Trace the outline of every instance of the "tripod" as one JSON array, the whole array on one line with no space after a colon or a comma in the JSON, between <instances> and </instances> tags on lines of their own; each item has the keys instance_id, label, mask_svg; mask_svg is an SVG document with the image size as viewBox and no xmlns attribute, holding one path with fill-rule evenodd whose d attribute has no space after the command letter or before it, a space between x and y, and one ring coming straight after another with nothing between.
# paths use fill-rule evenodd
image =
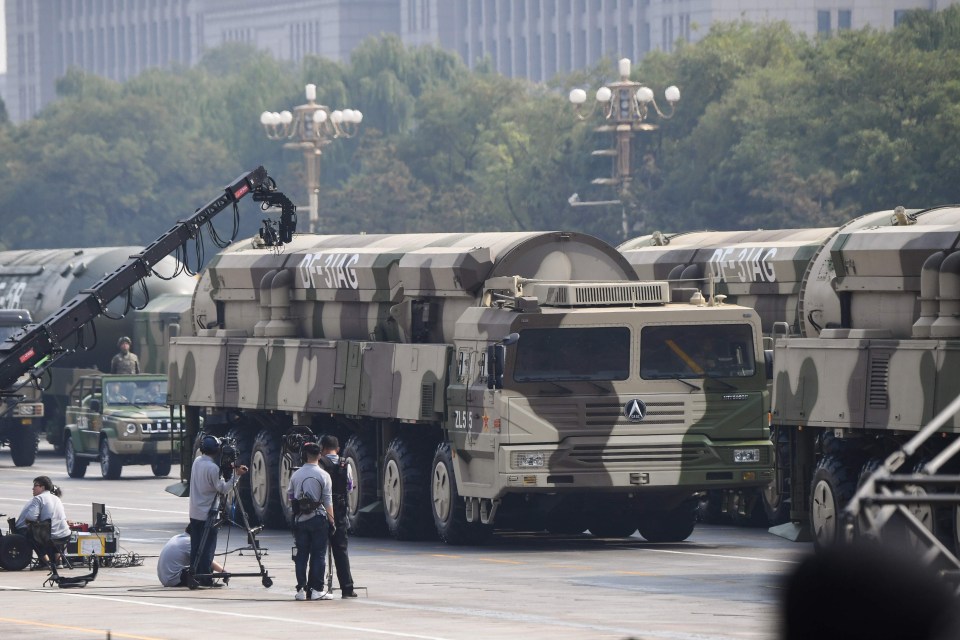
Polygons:
<instances>
[{"instance_id":1,"label":"tripod","mask_svg":"<svg viewBox=\"0 0 960 640\"><path fill-rule=\"evenodd\" d=\"M229 518L226 513L227 497L233 490L227 493L218 493L213 505L208 514L200 540L199 549L191 567L188 582L189 589L199 589L201 579L228 579L232 577L261 577L262 585L266 588L270 588L273 582L262 562L261 550L256 536L263 527L251 527L250 522L242 502L238 497L235 502L241 517L241 523L237 523ZM253 550L259 569L257 573L248 572L244 573L216 572L204 573L197 573L200 555L206 544L212 531L225 525L231 525L243 528L246 532L249 548Z\"/></svg>"}]
</instances>

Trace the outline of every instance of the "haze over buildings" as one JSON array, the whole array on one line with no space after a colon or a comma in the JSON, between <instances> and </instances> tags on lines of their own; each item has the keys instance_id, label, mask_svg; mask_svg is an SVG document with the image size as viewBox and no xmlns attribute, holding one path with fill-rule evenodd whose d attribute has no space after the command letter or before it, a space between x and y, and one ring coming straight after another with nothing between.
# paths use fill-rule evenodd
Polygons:
<instances>
[{"instance_id":1,"label":"haze over buildings","mask_svg":"<svg viewBox=\"0 0 960 640\"><path fill-rule=\"evenodd\" d=\"M298 61L310 54L345 62L364 38L397 33L406 45L435 45L459 54L470 67L486 57L502 74L541 82L555 75L592 66L604 57L640 59L651 50L671 51L679 40L694 42L703 37L714 22L744 19L757 22L786 21L796 30L813 35L869 26L888 30L910 9L940 10L960 0L646 0L276 0L268 4L259 0L5 0L6 54L0 65L9 63L2 92L12 121L21 122L55 99L55 82L71 65L121 82L148 68L195 64L206 50L228 42L243 42L271 52L279 59Z\"/></svg>"}]
</instances>

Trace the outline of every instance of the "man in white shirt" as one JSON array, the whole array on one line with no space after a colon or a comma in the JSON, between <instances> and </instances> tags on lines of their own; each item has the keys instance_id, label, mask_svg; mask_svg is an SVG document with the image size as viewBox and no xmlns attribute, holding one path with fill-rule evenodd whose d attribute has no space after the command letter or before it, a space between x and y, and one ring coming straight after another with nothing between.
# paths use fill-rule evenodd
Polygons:
<instances>
[{"instance_id":1,"label":"man in white shirt","mask_svg":"<svg viewBox=\"0 0 960 640\"><path fill-rule=\"evenodd\" d=\"M211 526L201 549L201 544L208 516L219 507L217 500L219 494L225 494L235 487L238 478L248 471L245 465L234 465L225 471L230 477L221 477L221 469L214 457L220 453L221 444L219 439L211 435L202 436L200 447L201 455L194 460L191 471L189 506L190 523L188 529L191 541L190 556L190 567L196 567L195 575L202 576L210 574L217 544L217 528ZM200 586L216 586L211 577L197 579Z\"/></svg>"},{"instance_id":2,"label":"man in white shirt","mask_svg":"<svg viewBox=\"0 0 960 640\"><path fill-rule=\"evenodd\" d=\"M191 541L188 533L182 533L173 537L166 543L161 551L158 559L157 574L161 584L165 587L174 587L189 586L187 571L190 567L190 559ZM214 572L222 572L224 567L215 560L211 564ZM223 583L227 583L226 577Z\"/></svg>"},{"instance_id":3,"label":"man in white shirt","mask_svg":"<svg viewBox=\"0 0 960 640\"><path fill-rule=\"evenodd\" d=\"M317 464L322 450L317 443L308 443L303 446L303 454L306 459L302 467L292 475L287 488L288 496L296 508L293 529L296 551L294 559L297 581L296 600L330 600L334 596L324 590L325 557L330 526L334 523L334 511L332 503L332 484L330 475Z\"/></svg>"}]
</instances>

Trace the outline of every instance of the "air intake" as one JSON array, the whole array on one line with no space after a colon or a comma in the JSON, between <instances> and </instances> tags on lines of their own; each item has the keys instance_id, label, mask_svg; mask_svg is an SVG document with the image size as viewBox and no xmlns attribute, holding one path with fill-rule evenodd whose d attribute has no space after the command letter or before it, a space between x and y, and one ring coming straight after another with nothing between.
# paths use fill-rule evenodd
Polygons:
<instances>
[{"instance_id":1,"label":"air intake","mask_svg":"<svg viewBox=\"0 0 960 640\"><path fill-rule=\"evenodd\" d=\"M540 306L576 307L583 306L613 306L666 304L671 301L668 282L643 282L641 283L594 283L572 284L538 284L534 286Z\"/></svg>"}]
</instances>

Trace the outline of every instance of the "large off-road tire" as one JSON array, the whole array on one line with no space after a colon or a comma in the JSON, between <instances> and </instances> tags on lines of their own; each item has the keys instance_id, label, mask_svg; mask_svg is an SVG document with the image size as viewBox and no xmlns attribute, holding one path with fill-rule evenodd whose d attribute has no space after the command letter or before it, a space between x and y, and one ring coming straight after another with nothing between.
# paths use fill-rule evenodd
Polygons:
<instances>
[{"instance_id":1,"label":"large off-road tire","mask_svg":"<svg viewBox=\"0 0 960 640\"><path fill-rule=\"evenodd\" d=\"M64 450L66 469L69 477L74 478L83 478L86 472L89 460L77 458L76 451L72 439L69 435L64 435Z\"/></svg>"},{"instance_id":2,"label":"large off-road tire","mask_svg":"<svg viewBox=\"0 0 960 640\"><path fill-rule=\"evenodd\" d=\"M695 527L697 506L695 502L691 501L682 504L675 509L644 514L640 518L638 525L640 535L649 542L655 543L678 542L686 540L692 533Z\"/></svg>"},{"instance_id":3,"label":"large off-road tire","mask_svg":"<svg viewBox=\"0 0 960 640\"><path fill-rule=\"evenodd\" d=\"M112 480L120 478L122 471L123 463L120 457L110 451L107 438L101 438L99 447L101 474L103 478Z\"/></svg>"},{"instance_id":4,"label":"large off-road tire","mask_svg":"<svg viewBox=\"0 0 960 640\"><path fill-rule=\"evenodd\" d=\"M8 571L20 571L27 567L31 562L32 550L32 546L28 540L23 536L18 534L9 534L0 538L0 567Z\"/></svg>"},{"instance_id":5,"label":"large off-road tire","mask_svg":"<svg viewBox=\"0 0 960 640\"><path fill-rule=\"evenodd\" d=\"M283 528L287 524L280 496L286 493L286 485L281 485L280 463L282 446L280 434L264 428L257 435L254 441L251 454L250 471L251 498L254 512L261 523L268 527Z\"/></svg>"},{"instance_id":6,"label":"large off-road tire","mask_svg":"<svg viewBox=\"0 0 960 640\"><path fill-rule=\"evenodd\" d=\"M15 466L24 467L32 466L35 461L38 442L38 438L34 432L29 426L17 425L17 426L10 438L10 448L12 461L14 462Z\"/></svg>"},{"instance_id":7,"label":"large off-road tire","mask_svg":"<svg viewBox=\"0 0 960 640\"><path fill-rule=\"evenodd\" d=\"M384 513L388 530L392 537L399 540L415 540L427 537L432 530L430 508L430 470L429 459L424 450L423 445L401 435L394 438L387 447L384 462L383 487Z\"/></svg>"},{"instance_id":8,"label":"large off-road tire","mask_svg":"<svg viewBox=\"0 0 960 640\"><path fill-rule=\"evenodd\" d=\"M351 470L355 485L354 490L348 495L347 512L348 527L351 535L362 536L373 536L382 535L386 529L385 521L382 513L366 513L361 510L378 501L377 488L378 484L377 463L375 449L369 441L359 435L353 435L347 441L342 450L342 455Z\"/></svg>"},{"instance_id":9,"label":"large off-road tire","mask_svg":"<svg viewBox=\"0 0 960 640\"><path fill-rule=\"evenodd\" d=\"M227 431L226 437L235 440L238 454L236 465L246 465L249 469L251 462L251 455L255 434L249 426L235 426ZM251 493L251 474L247 473L239 478L235 486L235 492L248 516L254 517L253 505Z\"/></svg>"},{"instance_id":10,"label":"large off-road tire","mask_svg":"<svg viewBox=\"0 0 960 640\"><path fill-rule=\"evenodd\" d=\"M820 549L834 545L842 541L842 512L856 491L859 464L856 468L845 459L837 456L828 455L822 457L814 473L811 483L810 524L815 548Z\"/></svg>"},{"instance_id":11,"label":"large off-road tire","mask_svg":"<svg viewBox=\"0 0 960 640\"><path fill-rule=\"evenodd\" d=\"M858 475L857 489L860 489L871 475L883 464L883 460L878 457L871 457L863 464ZM857 537L860 538L873 537L873 533L869 531L869 521L864 513L863 507L861 507L861 512L856 519Z\"/></svg>"},{"instance_id":12,"label":"large off-road tire","mask_svg":"<svg viewBox=\"0 0 960 640\"><path fill-rule=\"evenodd\" d=\"M165 455L157 458L151 463L151 470L155 477L164 477L169 475L172 469L172 463L171 456Z\"/></svg>"},{"instance_id":13,"label":"large off-road tire","mask_svg":"<svg viewBox=\"0 0 960 640\"><path fill-rule=\"evenodd\" d=\"M637 531L636 514L625 508L621 509L612 507L592 514L587 521L587 527L593 536L604 538L624 538L629 537Z\"/></svg>"},{"instance_id":14,"label":"large off-road tire","mask_svg":"<svg viewBox=\"0 0 960 640\"><path fill-rule=\"evenodd\" d=\"M288 528L292 526L293 522L293 506L286 489L294 472L294 468L299 461L295 459L294 455L282 447L279 463L278 473L280 493L280 504L284 520L284 527Z\"/></svg>"},{"instance_id":15,"label":"large off-road tire","mask_svg":"<svg viewBox=\"0 0 960 640\"><path fill-rule=\"evenodd\" d=\"M761 499L768 524L774 526L785 523L789 521L790 507L790 465L789 440L786 433L779 431L774 437L773 445L774 463L774 478L768 485L761 489Z\"/></svg>"},{"instance_id":16,"label":"large off-road tire","mask_svg":"<svg viewBox=\"0 0 960 640\"><path fill-rule=\"evenodd\" d=\"M449 544L459 545L464 544L479 544L488 539L493 531L493 527L479 522L467 522L466 515L465 502L457 490L450 445L444 442L439 444L434 454L430 486L433 520L437 533L441 540Z\"/></svg>"}]
</instances>

